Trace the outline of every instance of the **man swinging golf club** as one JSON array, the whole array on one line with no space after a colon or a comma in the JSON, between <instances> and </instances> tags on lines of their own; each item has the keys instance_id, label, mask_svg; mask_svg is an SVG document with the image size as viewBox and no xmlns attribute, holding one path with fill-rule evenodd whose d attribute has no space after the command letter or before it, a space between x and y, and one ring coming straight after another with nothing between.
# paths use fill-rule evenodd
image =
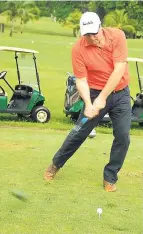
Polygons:
<instances>
[{"instance_id":1,"label":"man swinging golf club","mask_svg":"<svg viewBox=\"0 0 143 234\"><path fill-rule=\"evenodd\" d=\"M101 21L97 14L93 12L86 12L81 16L80 25L81 38L74 44L72 51L72 62L74 75L76 76L76 82L77 88L85 104L85 106L78 119L76 125L69 134L61 147L55 155L54 155L52 164L47 169L44 175L44 179L48 181L54 178L54 177L58 171L75 152L85 140L93 128L97 126L99 121L103 118L106 113L108 113L112 121L114 138L111 150L109 163L104 167L103 178L103 185L105 190L109 192L116 191L116 183L118 179L117 173L118 173L122 166L129 147L130 140L129 135L131 120L131 111L130 94L128 86L129 82L129 78L127 60L127 47L126 38L124 32L115 28L105 28L101 27ZM85 121L85 117L87 117L87 121Z\"/></svg>"}]
</instances>

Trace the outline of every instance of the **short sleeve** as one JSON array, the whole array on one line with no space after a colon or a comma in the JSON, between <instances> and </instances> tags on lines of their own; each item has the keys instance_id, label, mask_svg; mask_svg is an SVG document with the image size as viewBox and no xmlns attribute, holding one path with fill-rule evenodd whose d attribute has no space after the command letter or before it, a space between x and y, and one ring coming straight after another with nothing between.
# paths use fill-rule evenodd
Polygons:
<instances>
[{"instance_id":1,"label":"short sleeve","mask_svg":"<svg viewBox=\"0 0 143 234\"><path fill-rule=\"evenodd\" d=\"M128 53L127 42L125 35L123 31L119 30L117 34L116 33L116 37L113 44L113 61L114 63L119 62L126 62L127 60Z\"/></svg>"},{"instance_id":2,"label":"short sleeve","mask_svg":"<svg viewBox=\"0 0 143 234\"><path fill-rule=\"evenodd\" d=\"M87 76L87 71L84 61L83 57L78 46L76 44L72 49L72 62L73 72L75 76L75 77L80 78L88 77Z\"/></svg>"}]
</instances>

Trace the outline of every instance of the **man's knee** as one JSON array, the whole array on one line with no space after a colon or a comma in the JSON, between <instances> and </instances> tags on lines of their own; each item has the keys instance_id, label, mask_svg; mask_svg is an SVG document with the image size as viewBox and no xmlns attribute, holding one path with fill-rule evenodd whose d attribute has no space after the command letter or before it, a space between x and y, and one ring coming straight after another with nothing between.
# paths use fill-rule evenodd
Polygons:
<instances>
[{"instance_id":1,"label":"man's knee","mask_svg":"<svg viewBox=\"0 0 143 234\"><path fill-rule=\"evenodd\" d=\"M129 132L127 132L121 131L123 132L119 132L115 134L115 139L123 145L127 147L130 145L130 137Z\"/></svg>"},{"instance_id":2,"label":"man's knee","mask_svg":"<svg viewBox=\"0 0 143 234\"><path fill-rule=\"evenodd\" d=\"M123 140L127 146L127 148L130 144L130 137L129 133L125 133L123 137Z\"/></svg>"}]
</instances>

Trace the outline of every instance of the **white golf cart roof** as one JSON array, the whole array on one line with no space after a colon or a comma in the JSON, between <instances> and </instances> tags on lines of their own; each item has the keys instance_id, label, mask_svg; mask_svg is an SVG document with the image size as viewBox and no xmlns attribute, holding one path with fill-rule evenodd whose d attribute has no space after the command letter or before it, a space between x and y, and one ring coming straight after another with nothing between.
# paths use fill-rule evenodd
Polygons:
<instances>
[{"instance_id":1,"label":"white golf cart roof","mask_svg":"<svg viewBox=\"0 0 143 234\"><path fill-rule=\"evenodd\" d=\"M0 46L0 51L11 51L18 52L29 53L34 54L38 53L38 51L27 49L22 48L12 47Z\"/></svg>"},{"instance_id":2,"label":"white golf cart roof","mask_svg":"<svg viewBox=\"0 0 143 234\"><path fill-rule=\"evenodd\" d=\"M129 57L128 56L127 61L139 62L143 62L143 59L139 58L135 58Z\"/></svg>"}]
</instances>

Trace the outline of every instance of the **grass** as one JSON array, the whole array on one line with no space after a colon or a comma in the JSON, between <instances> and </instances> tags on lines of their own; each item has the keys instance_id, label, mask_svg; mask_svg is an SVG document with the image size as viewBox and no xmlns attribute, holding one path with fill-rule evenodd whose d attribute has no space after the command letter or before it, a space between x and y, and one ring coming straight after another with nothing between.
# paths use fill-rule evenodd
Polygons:
<instances>
[{"instance_id":1,"label":"grass","mask_svg":"<svg viewBox=\"0 0 143 234\"><path fill-rule=\"evenodd\" d=\"M38 233L45 234L68 234L72 233L83 234L100 234L98 233L116 234L120 233L125 234L142 234L142 226L142 157L143 153L142 144L142 139L137 136L132 136L132 142L135 142L131 146L123 168L119 176L118 189L116 193L108 193L103 190L102 185L102 173L104 165L108 162L110 148L112 140L112 135L99 134L93 139L88 139L60 171L54 181L46 184L42 178L45 168L51 162L52 156L62 143L68 131L64 132L45 129L33 129L5 128L1 128L1 140L0 163L1 167L0 174L0 208L0 225L1 229L0 233L5 234L13 233L34 234ZM23 191L29 198L28 202L23 202L10 195L13 190ZM104 210L100 221L96 211L100 207Z\"/></svg>"},{"instance_id":2,"label":"grass","mask_svg":"<svg viewBox=\"0 0 143 234\"><path fill-rule=\"evenodd\" d=\"M73 125L67 117L63 114L63 110L66 76L67 71L72 72L71 61L70 57L72 45L76 39L72 37L72 31L48 20L44 18L37 22L27 24L22 35L18 31L18 24L16 28L16 32L12 38L8 37L9 31L9 24L4 34L0 33L0 42L1 46L12 46L35 49L39 51L37 58L42 90L46 98L45 105L50 109L52 117L50 121L46 124L38 124L25 121L18 121L15 116L0 115L1 140L0 161L1 168L0 173L0 233L5 234L40 234L76 234L98 234L102 233L113 234L141 234L143 229L142 224L142 213L141 209L142 203L142 154L143 156L142 142L143 130L136 124L132 124L131 135L131 145L124 166L119 175L118 189L116 193L106 193L102 187L102 173L104 165L108 162L110 149L112 140L112 127L98 126L96 138L87 140L66 165L58 174L54 181L50 183L45 183L42 179L45 168L51 161L53 155L58 148ZM11 53L4 52L0 52L0 70L8 70L7 79L13 87L17 82L16 77L15 62ZM142 40L128 40L129 52L129 56L138 57L142 58L143 44ZM138 92L138 84L135 69L135 65L130 63L131 84L131 92L133 96ZM17 190L22 191L29 196L28 202L22 202L11 195L12 190ZM95 210L100 206L103 210L103 214L100 221ZM1 84L11 97L11 93L8 87L2 82ZM4 18L0 16L0 22L6 22Z\"/></svg>"}]
</instances>

